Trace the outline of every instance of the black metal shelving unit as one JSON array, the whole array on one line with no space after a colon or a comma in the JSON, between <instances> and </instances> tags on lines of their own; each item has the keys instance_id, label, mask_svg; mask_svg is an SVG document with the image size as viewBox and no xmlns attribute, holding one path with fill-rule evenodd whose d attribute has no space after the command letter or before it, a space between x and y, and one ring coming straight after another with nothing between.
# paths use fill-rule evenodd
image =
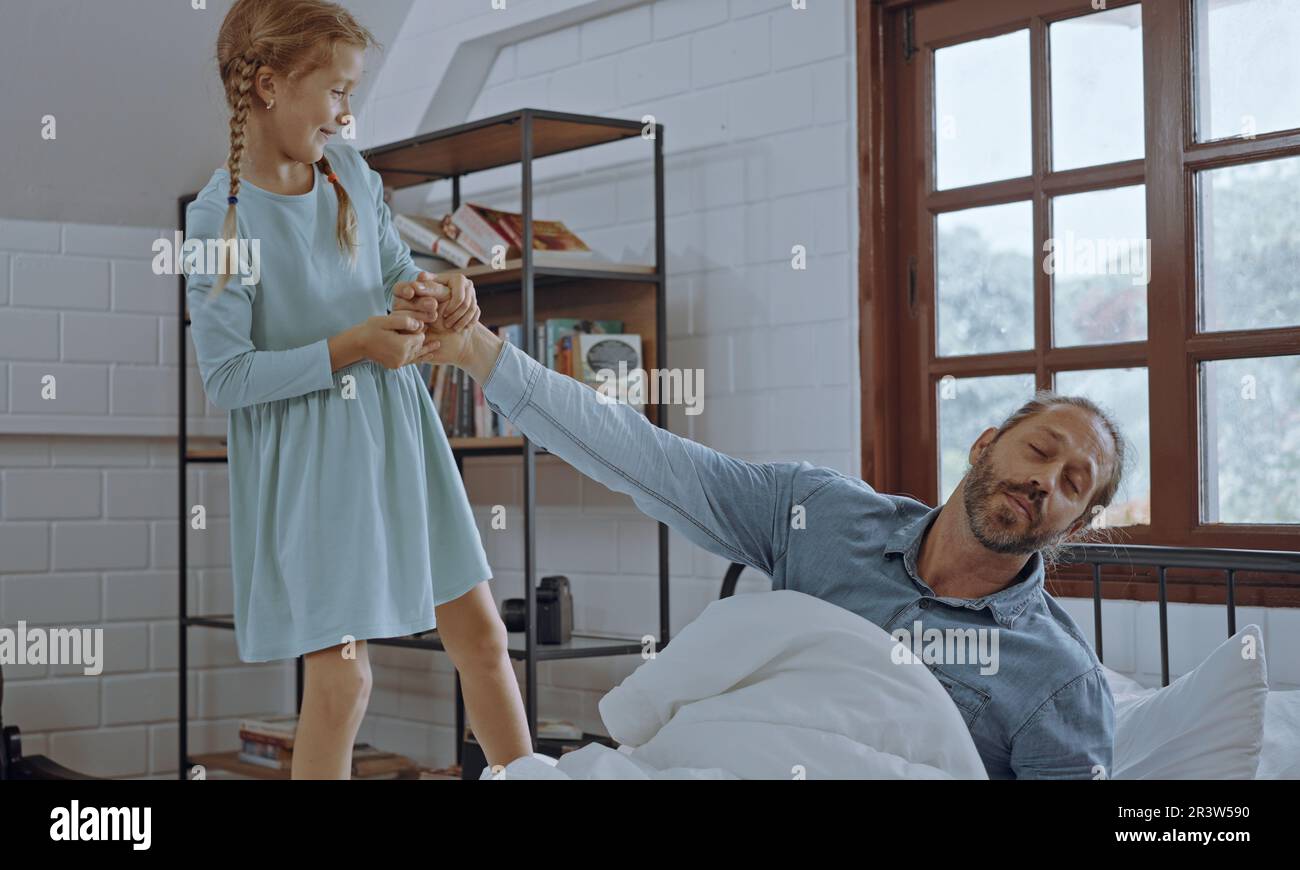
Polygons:
<instances>
[{"instance_id":1,"label":"black metal shelving unit","mask_svg":"<svg viewBox=\"0 0 1300 870\"><path fill-rule=\"evenodd\" d=\"M520 164L524 242L519 260L496 272L485 266L462 270L471 276L480 297L519 293L524 350L538 360L534 326L537 289L561 285L584 293L613 295L629 285L652 288L654 299L654 368L666 368L666 346L663 130L662 124L525 108L361 151L369 164L394 189L450 180L453 210L460 205L460 178L473 173L516 163ZM534 264L533 251L533 160L546 156L633 138L651 139L653 148L655 265L636 271ZM525 631L509 634L509 656L525 662L525 704L534 750L537 745L537 661L642 654L642 641L576 633L565 645L538 645L536 637L536 456L547 452L525 438L450 439L458 470L463 476L465 459L480 456L521 455L524 473L523 499ZM187 593L187 532L188 528L187 467L190 463L227 462L224 450L193 450L187 430L185 367L188 325L185 276L179 277L179 343L180 351L178 463L179 549L179 689L178 778L185 779L193 763L221 766L228 753L191 758L188 749L188 681L187 636L191 626L234 630L233 614L189 615ZM669 642L668 526L659 522L659 648ZM367 639L374 645L436 650L445 649L435 630L415 636ZM456 758L461 762L465 714L458 672L456 676ZM302 709L303 657L296 659L296 710ZM178 198L179 225L184 233L186 207L198 194L192 193ZM653 422L666 429L666 411L660 407Z\"/></svg>"}]
</instances>

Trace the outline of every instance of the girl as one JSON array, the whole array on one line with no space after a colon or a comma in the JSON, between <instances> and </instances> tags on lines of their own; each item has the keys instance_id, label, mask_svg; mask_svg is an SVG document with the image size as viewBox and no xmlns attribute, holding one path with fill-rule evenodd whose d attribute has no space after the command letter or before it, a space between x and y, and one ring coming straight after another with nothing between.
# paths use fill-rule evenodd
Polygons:
<instances>
[{"instance_id":1,"label":"girl","mask_svg":"<svg viewBox=\"0 0 1300 870\"><path fill-rule=\"evenodd\" d=\"M187 234L210 252L224 243L245 242L257 262L188 271L186 289L198 366L209 401L227 411L234 618L240 659L255 662L305 656L305 687L293 753L292 778L349 778L353 744L373 685L365 638L402 636L436 628L462 680L469 720L490 764L505 764L532 751L518 685L506 651L506 633L486 581L492 574L440 420L416 368L437 346L425 324L462 331L479 320L472 284L459 275L422 309L392 312L394 301L433 291L432 275L419 271L391 224L380 178L351 146L328 142L350 119L348 95L361 73L365 49L377 42L342 6L320 0L238 0L223 20L216 55L231 116L228 168L218 169L187 211Z\"/></svg>"}]
</instances>

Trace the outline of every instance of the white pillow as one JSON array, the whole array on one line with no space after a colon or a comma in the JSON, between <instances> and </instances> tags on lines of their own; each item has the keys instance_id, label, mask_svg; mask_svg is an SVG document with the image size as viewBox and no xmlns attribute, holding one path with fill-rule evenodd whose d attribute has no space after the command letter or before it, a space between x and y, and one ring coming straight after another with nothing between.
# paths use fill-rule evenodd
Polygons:
<instances>
[{"instance_id":1,"label":"white pillow","mask_svg":"<svg viewBox=\"0 0 1300 870\"><path fill-rule=\"evenodd\" d=\"M1131 681L1116 674L1111 686L1116 696L1116 731L1112 779L1253 779L1259 763L1268 686L1262 636L1258 625L1247 625L1212 652L1199 666L1160 690L1131 689ZM1109 682L1113 672L1105 673Z\"/></svg>"},{"instance_id":2,"label":"white pillow","mask_svg":"<svg viewBox=\"0 0 1300 870\"><path fill-rule=\"evenodd\" d=\"M1262 750L1256 779L1300 779L1300 690L1270 692L1266 705Z\"/></svg>"},{"instance_id":3,"label":"white pillow","mask_svg":"<svg viewBox=\"0 0 1300 870\"><path fill-rule=\"evenodd\" d=\"M1117 705L1129 700L1131 696L1140 696L1152 693L1158 690L1145 687L1136 681L1113 670L1103 664L1102 669Z\"/></svg>"}]
</instances>

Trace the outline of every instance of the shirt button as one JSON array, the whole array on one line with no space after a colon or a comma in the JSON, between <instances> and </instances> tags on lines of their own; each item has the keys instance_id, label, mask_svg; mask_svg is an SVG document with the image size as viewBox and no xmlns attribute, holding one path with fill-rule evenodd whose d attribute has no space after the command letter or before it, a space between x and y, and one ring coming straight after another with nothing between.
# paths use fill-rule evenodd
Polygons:
<instances>
[{"instance_id":1,"label":"shirt button","mask_svg":"<svg viewBox=\"0 0 1300 870\"><path fill-rule=\"evenodd\" d=\"M930 605L929 599L923 598L919 600L919 607L922 609L928 609Z\"/></svg>"}]
</instances>

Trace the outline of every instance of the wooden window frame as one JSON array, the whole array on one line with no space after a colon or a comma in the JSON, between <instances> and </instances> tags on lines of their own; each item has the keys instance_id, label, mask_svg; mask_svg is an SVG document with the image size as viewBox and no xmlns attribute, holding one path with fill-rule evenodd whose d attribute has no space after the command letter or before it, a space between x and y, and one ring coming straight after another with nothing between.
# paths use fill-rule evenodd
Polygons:
<instances>
[{"instance_id":1,"label":"wooden window frame","mask_svg":"<svg viewBox=\"0 0 1300 870\"><path fill-rule=\"evenodd\" d=\"M1192 0L1110 0L1108 9L1141 2L1144 84L1144 158L1120 163L1051 172L1046 28L1052 22L1096 11L1088 0L856 0L859 197L859 340L862 477L880 491L907 494L936 505L939 492L935 388L940 377L1034 372L1037 387L1049 387L1054 370L1145 366L1149 377L1151 525L1118 527L1110 536L1118 543L1284 550L1300 550L1300 525L1254 525L1200 522L1197 368L1203 361L1300 353L1300 327L1196 333L1196 174L1204 170L1300 154L1300 130L1199 143L1194 140ZM933 212L1030 198L1034 203L1034 250L1039 251L1048 233L1047 203L1052 196L1133 184L1145 184L1151 279L1147 287L1148 338L1136 342L1056 348L1050 346L1051 285L1044 269L1034 269L1034 348L1027 351L935 358ZM935 48L1028 27L1031 45L1032 176L953 190L933 191L932 83ZM1261 586L1240 585L1238 604L1300 607L1300 577L1260 574ZM1140 573L1130 570L1103 586L1107 597L1149 598ZM1172 583L1170 601L1223 601L1220 592ZM1091 595L1091 588L1069 581L1063 594Z\"/></svg>"}]
</instances>

